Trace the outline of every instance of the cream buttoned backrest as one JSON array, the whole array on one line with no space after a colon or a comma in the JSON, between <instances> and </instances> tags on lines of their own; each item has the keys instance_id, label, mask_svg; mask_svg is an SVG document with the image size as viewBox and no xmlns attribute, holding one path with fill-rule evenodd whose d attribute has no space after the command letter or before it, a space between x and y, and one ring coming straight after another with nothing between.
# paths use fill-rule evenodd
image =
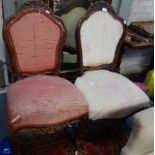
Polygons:
<instances>
[{"instance_id":1,"label":"cream buttoned backrest","mask_svg":"<svg viewBox=\"0 0 155 155\"><path fill-rule=\"evenodd\" d=\"M107 3L103 1L101 2L97 2L89 8L89 9L85 17L80 21L79 26L79 32L80 42L81 54L83 67L97 67L103 65L107 65L112 64L115 60L116 53L120 46L121 41L124 33L124 27L123 20L115 14L114 10L110 7L108 3Z\"/></svg>"}]
</instances>

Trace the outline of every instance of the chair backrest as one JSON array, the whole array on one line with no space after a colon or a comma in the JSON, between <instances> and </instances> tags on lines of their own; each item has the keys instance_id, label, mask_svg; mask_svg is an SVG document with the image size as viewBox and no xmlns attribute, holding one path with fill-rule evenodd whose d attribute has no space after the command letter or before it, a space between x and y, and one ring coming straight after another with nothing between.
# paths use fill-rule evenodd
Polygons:
<instances>
[{"instance_id":1,"label":"chair backrest","mask_svg":"<svg viewBox=\"0 0 155 155\"><path fill-rule=\"evenodd\" d=\"M43 3L38 2L34 0L29 3L26 3L26 5L23 5L15 15L8 19L4 27L4 39L9 51L10 55L11 63L12 61L13 70L19 77L23 77L28 75L39 74L57 74L59 70L60 66L61 58L61 53L64 43L66 35L66 31L64 26L60 19L52 15L51 9L47 6L43 8Z\"/></svg>"},{"instance_id":2,"label":"chair backrest","mask_svg":"<svg viewBox=\"0 0 155 155\"><path fill-rule=\"evenodd\" d=\"M123 19L116 15L116 14L114 10L110 5L110 4L104 1L97 1L90 7L84 17L79 21L77 29L77 36L78 52L78 58L80 65L81 71L92 69L96 69L103 68L107 69L112 70L114 71L118 66L119 65L120 47L123 41L125 34L125 27Z\"/></svg>"},{"instance_id":3,"label":"chair backrest","mask_svg":"<svg viewBox=\"0 0 155 155\"><path fill-rule=\"evenodd\" d=\"M62 20L66 26L67 30L67 36L65 44L65 46L71 49L76 49L75 32L77 25L77 24L79 20L85 13L90 5L90 1L88 0L69 0L67 4L59 9L59 10L54 13L59 16L60 16Z\"/></svg>"}]
</instances>

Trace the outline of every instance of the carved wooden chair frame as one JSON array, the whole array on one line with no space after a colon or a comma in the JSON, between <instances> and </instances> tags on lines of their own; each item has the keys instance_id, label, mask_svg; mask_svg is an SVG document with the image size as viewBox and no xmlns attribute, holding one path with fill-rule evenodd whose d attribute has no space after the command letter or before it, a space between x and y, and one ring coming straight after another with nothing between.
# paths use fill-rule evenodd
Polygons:
<instances>
[{"instance_id":1,"label":"carved wooden chair frame","mask_svg":"<svg viewBox=\"0 0 155 155\"><path fill-rule=\"evenodd\" d=\"M45 6L49 6L49 8L53 10L54 4L53 0L33 0L33 4L32 1L29 1L25 2L23 7L27 8L31 5L33 5L35 8L35 4L37 7L40 7L36 4L41 3L39 4L41 8L42 6L44 8ZM17 12L21 7L20 2L19 4L18 0L15 1L15 7Z\"/></svg>"},{"instance_id":2,"label":"carved wooden chair frame","mask_svg":"<svg viewBox=\"0 0 155 155\"><path fill-rule=\"evenodd\" d=\"M103 69L107 69L107 70L119 72L119 68L121 60L122 53L121 48L123 42L125 37L126 31L126 26L124 24L124 20L119 16L115 13L114 9L110 6L108 2L102 1L101 0L96 2L95 1L94 5L90 6L90 7L84 17L79 21L76 31L76 38L78 53L78 63L81 73L88 70ZM102 11L102 8L106 8L109 14L115 19L121 22L123 26L123 32L121 37L118 43L115 53L114 59L112 63L110 64L103 64L99 66L92 67L88 67L83 65L82 49L81 45L80 30L83 23L94 13L98 11Z\"/></svg>"},{"instance_id":3,"label":"carved wooden chair frame","mask_svg":"<svg viewBox=\"0 0 155 155\"><path fill-rule=\"evenodd\" d=\"M100 0L91 5L84 17L79 21L78 26L76 30L76 39L78 51L78 63L81 74L84 74L85 71L88 71L102 69L108 70L114 72L119 72L120 68L121 57L123 53L122 48L122 47L125 37L127 27L126 26L123 19L115 13L114 9L108 4L110 3ZM82 25L85 21L89 19L90 16L94 13L98 11L102 11L103 8L107 9L106 11L116 20L117 20L122 24L123 28L123 32L121 37L118 42L115 52L115 55L112 63L110 64L103 64L99 66L92 67L84 66L83 63L82 47L81 42L80 32ZM91 120L89 119L87 123L88 123L87 126L88 126L93 123L94 125L101 122L106 124L108 122L116 122L121 123L125 121L127 117L133 115L134 113L142 110L145 109L144 107L140 109L139 109L127 116L122 118L106 118L95 120Z\"/></svg>"},{"instance_id":4,"label":"carved wooden chair frame","mask_svg":"<svg viewBox=\"0 0 155 155\"><path fill-rule=\"evenodd\" d=\"M20 8L15 15L9 18L6 22L4 26L3 33L6 45L12 58L11 64L12 66L13 72L14 72L16 76L16 80L22 78L35 74L49 74L58 75L59 73L60 66L61 62L61 55L62 53L58 51L62 51L63 45L65 41L66 33L65 27L62 27L62 23L63 24L59 18L55 16L53 16L52 11L48 6L44 6L42 2L43 1L39 1L33 0L34 1L29 1ZM10 26L15 22L17 21L26 14L32 12L39 12L47 17L53 21L63 30L61 33L61 38L59 41L57 48L57 55L56 67L52 70L46 70L42 72L23 72L19 69L16 54L15 47L13 46L9 31ZM12 133L10 131L10 136L13 146L15 153L20 154L22 151L22 155L28 155L32 154L32 151L39 147L43 147L60 142L64 141L68 139L68 135L66 133L66 127L73 122L69 122L65 123L60 124L62 125L48 126L44 127L44 126L35 127L31 126L29 127L21 128ZM77 122L81 121L77 118Z\"/></svg>"}]
</instances>

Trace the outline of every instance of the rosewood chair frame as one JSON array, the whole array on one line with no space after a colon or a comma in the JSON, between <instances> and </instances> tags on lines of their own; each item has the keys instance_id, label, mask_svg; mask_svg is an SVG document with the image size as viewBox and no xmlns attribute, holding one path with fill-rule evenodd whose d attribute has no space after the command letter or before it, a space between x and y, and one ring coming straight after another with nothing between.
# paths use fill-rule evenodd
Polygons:
<instances>
[{"instance_id":1,"label":"rosewood chair frame","mask_svg":"<svg viewBox=\"0 0 155 155\"><path fill-rule=\"evenodd\" d=\"M18 80L35 74L39 74L58 75L60 71L61 60L62 54L62 49L65 41L66 35L66 30L64 25L60 19L52 14L52 9L47 6L48 5L45 6L42 1L38 1L34 0L33 1L29 1L25 4L21 6L21 7L14 16L10 17L6 22L3 29L3 34L5 43L9 53L12 59L11 58L11 63L12 69L14 73L15 80ZM21 18L26 14L30 13L34 13L32 12L37 12L42 14L44 15L51 20L60 28L61 32L60 37L57 48L57 51L55 68L49 70L45 70L40 72L25 72L21 71L18 62L15 47L14 48L13 42L11 38L11 34L9 33L9 29L13 23L17 21ZM46 126L40 126L36 127L32 126L28 127L23 127L13 132L10 129L10 136L15 154L28 155L32 154L34 150L42 148L52 144L57 144L57 143L66 141L69 138L67 134L68 134L67 129L69 124L71 126L72 123L79 123L83 118L76 119L78 120L63 123L59 125ZM75 141L75 137L70 136L73 142Z\"/></svg>"},{"instance_id":2,"label":"rosewood chair frame","mask_svg":"<svg viewBox=\"0 0 155 155\"><path fill-rule=\"evenodd\" d=\"M121 48L125 38L126 30L126 25L124 24L124 20L119 16L116 13L114 9L110 6L109 2L106 2L102 0L101 0L94 2L94 4L90 6L84 17L79 20L76 31L76 35L77 51L78 49L77 55L78 61L78 65L80 72L81 75L83 75L85 71L90 71L99 69L103 69L108 70L114 72L119 72L120 68L121 58L123 53L122 48ZM123 27L123 32L121 37L117 45L116 52L115 50L115 55L112 63L110 64L103 64L99 66L95 66L91 67L85 66L83 64L82 47L81 45L80 30L83 23L94 13L98 11L102 11L102 8L107 8L108 13L115 19L121 22ZM116 119L117 121L117 125L119 125L123 123L126 119L126 118L114 119L112 118L106 119L102 118L104 119L94 120L96 121L90 120L88 118L88 120L85 125L86 126L88 127L91 126L92 123L95 125L102 122L103 123L107 124L110 120L110 122L116 124ZM84 137L82 136L82 138L86 138Z\"/></svg>"},{"instance_id":3,"label":"rosewood chair frame","mask_svg":"<svg viewBox=\"0 0 155 155\"><path fill-rule=\"evenodd\" d=\"M81 75L83 75L85 71L91 71L95 70L102 69L108 70L114 72L118 72L119 74L120 68L121 58L123 53L122 48L123 43L125 39L126 30L127 28L125 24L123 19L115 13L114 9L111 7L109 3L101 0L100 0L91 5L90 7L83 18L81 18L78 24L76 31L76 38L78 53L77 52L78 58L78 62L79 68ZM94 13L98 11L104 11L103 8L108 9L106 10L113 18L121 23L123 27L123 31L122 35L119 40L115 51L115 55L112 63L110 64L103 64L99 66L91 66L91 67L83 65L83 60L82 49L80 32L82 25L85 21L89 19L90 16ZM92 122L94 124L101 123L101 122L106 124L107 123L110 121L110 122L114 122L114 124L117 122L119 126L119 124L125 121L128 116L121 118L106 118L95 120L90 120L89 118L88 122L86 122L87 125L85 126L91 126ZM138 109L134 112L129 115L133 115L136 112L140 111L146 108L147 107L144 107L138 110Z\"/></svg>"},{"instance_id":4,"label":"rosewood chair frame","mask_svg":"<svg viewBox=\"0 0 155 155\"><path fill-rule=\"evenodd\" d=\"M81 75L84 74L85 71L89 71L101 69L109 70L113 72L119 72L120 63L121 61L121 57L123 53L122 49L121 49L123 42L125 38L126 30L126 25L125 25L123 20L121 17L117 16L113 8L107 2L101 1L97 1L90 7L84 17L79 21L78 26L76 30L76 37L78 52L78 63L81 74ZM107 11L113 18L121 23L123 27L123 32L121 37L118 42L115 52L115 55L112 63L110 64L103 64L99 66L95 66L87 67L89 66L84 66L83 61L82 45L81 40L80 31L83 23L87 20L88 20L91 15L98 11ZM85 125L88 129L86 129L87 131L92 125L96 126L102 123L103 127L105 124L105 126L109 123L110 123L110 127L114 127L122 125L122 123L125 123L127 117L132 114L146 108L147 107L142 107L124 117L118 118L102 118L93 120L89 119L88 120ZM84 76L83 85L87 84L88 83L84 83L86 79L89 75L87 72L85 77L85 74ZM93 87L89 87L91 92L91 88L92 88L96 89ZM82 90L81 84L79 88ZM85 137L81 135L81 138L85 138ZM94 83L96 82L92 82L92 84ZM94 78L93 76L92 80ZM89 93L88 97L90 95ZM77 83L78 84L79 80ZM86 91L85 89L84 92ZM93 37L92 39L94 39ZM87 91L89 91L88 89ZM95 55L95 52L94 53ZM97 74L96 75L97 77ZM81 78L82 80L82 77ZM92 105L92 102L91 103ZM108 131L108 128L107 129Z\"/></svg>"}]
</instances>

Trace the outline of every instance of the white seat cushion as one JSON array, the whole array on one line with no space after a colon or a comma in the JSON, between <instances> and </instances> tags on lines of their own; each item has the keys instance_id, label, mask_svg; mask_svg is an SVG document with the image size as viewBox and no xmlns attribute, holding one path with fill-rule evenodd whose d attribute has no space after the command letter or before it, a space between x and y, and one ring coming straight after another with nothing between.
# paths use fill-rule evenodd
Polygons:
<instances>
[{"instance_id":1,"label":"white seat cushion","mask_svg":"<svg viewBox=\"0 0 155 155\"><path fill-rule=\"evenodd\" d=\"M154 147L154 108L150 108L139 112L133 116L133 128L131 134L127 143L123 149L122 148L121 155L153 155Z\"/></svg>"},{"instance_id":2,"label":"white seat cushion","mask_svg":"<svg viewBox=\"0 0 155 155\"><path fill-rule=\"evenodd\" d=\"M105 118L118 118L125 117L134 112L143 108L146 108L150 106L149 101L149 99L145 93L133 83L125 77L117 73L112 72L104 70L98 70L94 71L89 71L85 72L83 76L79 77L75 82L76 87L82 92L86 99L89 105L89 118L93 120L95 120Z\"/></svg>"}]
</instances>

